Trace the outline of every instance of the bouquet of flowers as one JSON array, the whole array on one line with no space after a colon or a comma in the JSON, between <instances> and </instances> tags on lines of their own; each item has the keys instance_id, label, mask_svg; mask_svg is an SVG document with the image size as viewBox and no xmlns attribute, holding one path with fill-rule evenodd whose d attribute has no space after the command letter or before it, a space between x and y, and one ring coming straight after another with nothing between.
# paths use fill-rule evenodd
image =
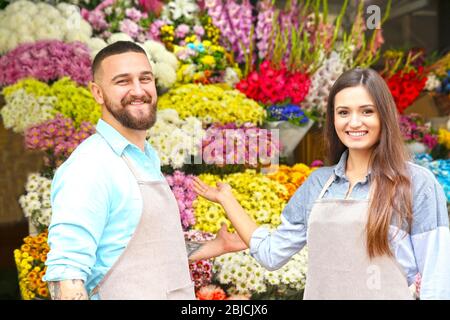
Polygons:
<instances>
[{"instance_id":1,"label":"bouquet of flowers","mask_svg":"<svg viewBox=\"0 0 450 320\"><path fill-rule=\"evenodd\" d=\"M159 98L158 107L160 110L167 109L175 109L178 113L181 119L184 119L191 116L201 119L204 124L211 124L215 122L219 122L223 124L235 122L237 126L241 126L244 122L250 122L257 125L261 125L266 117L266 112L259 104L252 100L246 98L243 94L236 90L232 90L224 89L217 85L186 84L172 89Z\"/></svg>"},{"instance_id":2,"label":"bouquet of flowers","mask_svg":"<svg viewBox=\"0 0 450 320\"><path fill-rule=\"evenodd\" d=\"M162 4L157 1L140 1L136 5L133 0L106 0L90 11L83 8L81 12L82 17L91 24L95 34L100 36L101 38L106 39L110 37L112 33L121 32L127 34L136 41L143 42L149 38L147 34L152 19L151 14L156 14L161 10ZM150 10L150 16L148 12Z\"/></svg>"},{"instance_id":3,"label":"bouquet of flowers","mask_svg":"<svg viewBox=\"0 0 450 320\"><path fill-rule=\"evenodd\" d=\"M208 39L201 42L197 41L187 43L185 47L175 46L174 51L177 57L182 64L177 73L177 80L181 83L202 83L204 84L228 82L231 88L235 83L239 81L240 70L237 65L233 62L231 55L225 51L223 47L217 45L213 45Z\"/></svg>"},{"instance_id":4,"label":"bouquet of flowers","mask_svg":"<svg viewBox=\"0 0 450 320\"><path fill-rule=\"evenodd\" d=\"M19 286L22 297L25 300L40 299L49 299L50 297L47 285L42 279L46 271L45 263L49 249L47 242L48 233L45 231L35 236L28 236L24 238L24 242L19 249L14 250L14 257L17 268L19 281Z\"/></svg>"},{"instance_id":5,"label":"bouquet of flowers","mask_svg":"<svg viewBox=\"0 0 450 320\"><path fill-rule=\"evenodd\" d=\"M316 168L311 168L304 164L300 163L291 167L284 165L280 165L274 173L267 174L268 177L282 184L287 188L288 192L286 196L285 200L288 201L299 187L305 182L308 177Z\"/></svg>"},{"instance_id":6,"label":"bouquet of flowers","mask_svg":"<svg viewBox=\"0 0 450 320\"><path fill-rule=\"evenodd\" d=\"M218 281L220 284L228 287L227 293L232 294L238 294L252 296L258 295L265 297L262 299L285 298L289 293L301 291L304 287L306 282L307 264L307 248L303 248L301 252L293 256L288 263L278 270L274 271L269 271L257 263L255 259L251 257L248 250L223 255L219 257L215 258L213 269L215 275L214 280ZM277 290L268 297L264 295L269 293L270 287L277 286Z\"/></svg>"},{"instance_id":7,"label":"bouquet of flowers","mask_svg":"<svg viewBox=\"0 0 450 320\"><path fill-rule=\"evenodd\" d=\"M20 0L13 2L0 12L0 55L4 54L10 50L14 49L20 44L34 42L38 40L51 39L60 40L66 42L78 41L87 42L90 38L92 34L92 29L89 23L82 18L77 7L73 5L65 3L59 3L56 7L44 2L35 3L27 0Z\"/></svg>"},{"instance_id":8,"label":"bouquet of flowers","mask_svg":"<svg viewBox=\"0 0 450 320\"><path fill-rule=\"evenodd\" d=\"M289 101L294 104L298 104L301 103L308 93L310 82L309 76L301 72L289 72L286 67L276 68L272 67L269 61L265 60L260 66L259 73L255 71L251 72L247 78L241 80L235 87L242 92L248 97L265 105L282 103Z\"/></svg>"},{"instance_id":9,"label":"bouquet of flowers","mask_svg":"<svg viewBox=\"0 0 450 320\"><path fill-rule=\"evenodd\" d=\"M233 189L233 193L238 201L253 220L259 224L269 224L276 226L281 222L280 218L280 214L286 203L287 190L285 186L276 181L270 179L264 175L253 170L248 169L244 172L225 175L222 179L218 176L210 174L202 174L198 177L209 185L215 186L218 181L228 183ZM203 198L198 198L194 202L194 209L196 221L194 229L208 232L215 233L220 229L222 223L226 223L229 228L232 229L230 221L226 218L222 207Z\"/></svg>"},{"instance_id":10,"label":"bouquet of flowers","mask_svg":"<svg viewBox=\"0 0 450 320\"><path fill-rule=\"evenodd\" d=\"M3 93L7 102L6 106L1 111L4 118L6 113L5 125L9 127L15 127L15 132L20 132L32 125L36 125L52 118L49 114L55 115L59 113L68 118L72 119L78 128L84 120L92 123L96 123L100 117L100 105L97 104L89 90L85 87L79 86L69 78L65 77L50 85L31 78L22 80L13 85L4 88ZM28 101L37 102L30 105L26 103Z\"/></svg>"},{"instance_id":11,"label":"bouquet of flowers","mask_svg":"<svg viewBox=\"0 0 450 320\"><path fill-rule=\"evenodd\" d=\"M190 226L195 225L195 219L194 214L193 203L197 196L192 187L192 183L193 175L187 175L181 171L177 170L171 175L166 175L165 177L177 201L180 213L181 219L181 223L184 230L188 230Z\"/></svg>"},{"instance_id":12,"label":"bouquet of flowers","mask_svg":"<svg viewBox=\"0 0 450 320\"><path fill-rule=\"evenodd\" d=\"M214 124L206 130L206 135L202 143L203 159L206 163L221 166L231 164L239 164L248 167L256 168L260 165L267 165L273 158L278 156L280 147L278 142L273 139L271 132L265 129L260 129L251 123L247 123L240 127L233 123L225 125Z\"/></svg>"},{"instance_id":13,"label":"bouquet of flowers","mask_svg":"<svg viewBox=\"0 0 450 320\"><path fill-rule=\"evenodd\" d=\"M51 179L43 176L38 173L31 173L28 177L25 187L26 193L19 198L19 203L23 211L26 218L29 218L33 226L40 232L41 232L47 228L50 222L51 214L50 192L51 184Z\"/></svg>"},{"instance_id":14,"label":"bouquet of flowers","mask_svg":"<svg viewBox=\"0 0 450 320\"><path fill-rule=\"evenodd\" d=\"M159 102L159 110L157 114L157 121L153 127L148 131L147 140L156 150L163 166L170 166L175 169L179 169L185 164L190 162L192 156L197 156L200 152L201 142L205 132L202 128L202 122L194 117L190 116L184 119L180 119L178 112L173 109L165 109L161 108L161 102Z\"/></svg>"},{"instance_id":15,"label":"bouquet of flowers","mask_svg":"<svg viewBox=\"0 0 450 320\"><path fill-rule=\"evenodd\" d=\"M212 279L212 271L213 263L208 259L204 260L201 260L189 263L191 278L195 284L195 288L197 291L206 286L210 284ZM199 242L203 242L214 239L215 236L213 234L196 230L190 230L184 232L185 240L190 241Z\"/></svg>"},{"instance_id":16,"label":"bouquet of flowers","mask_svg":"<svg viewBox=\"0 0 450 320\"><path fill-rule=\"evenodd\" d=\"M436 177L439 182L443 188L447 199L447 203L450 203L450 159L445 159L433 160L429 154L419 154L415 156L414 161L418 164L424 167L429 169Z\"/></svg>"},{"instance_id":17,"label":"bouquet of flowers","mask_svg":"<svg viewBox=\"0 0 450 320\"><path fill-rule=\"evenodd\" d=\"M309 120L308 116L305 113L300 106L293 104L287 104L289 105L281 106L276 105L270 106L267 110L268 114L267 121L288 121L294 125L301 126L307 124Z\"/></svg>"},{"instance_id":18,"label":"bouquet of flowers","mask_svg":"<svg viewBox=\"0 0 450 320\"><path fill-rule=\"evenodd\" d=\"M95 133L94 125L88 122L82 122L79 128L75 128L73 121L59 114L53 119L45 122L39 125L28 128L25 132L25 145L28 149L45 151L46 155L44 159L45 165L50 168L57 168L66 160L79 144L91 135Z\"/></svg>"},{"instance_id":19,"label":"bouquet of flowers","mask_svg":"<svg viewBox=\"0 0 450 320\"><path fill-rule=\"evenodd\" d=\"M384 77L393 96L398 110L400 114L414 102L424 88L427 81L426 73L423 66L420 65L416 68L413 63L423 55L423 52L415 53L411 50L406 54L401 51L388 50L384 55L385 61L385 68L381 73Z\"/></svg>"},{"instance_id":20,"label":"bouquet of flowers","mask_svg":"<svg viewBox=\"0 0 450 320\"><path fill-rule=\"evenodd\" d=\"M79 42L75 42L67 44L58 40L42 40L34 43L23 44L17 47L0 58L0 86L10 85L24 78L31 77L46 82L50 82L66 76L68 76L79 84L86 86L91 79L91 61L88 47L84 44Z\"/></svg>"},{"instance_id":21,"label":"bouquet of flowers","mask_svg":"<svg viewBox=\"0 0 450 320\"><path fill-rule=\"evenodd\" d=\"M421 115L417 114L412 114L408 115L404 115L400 116L400 127L405 143L419 142L424 143L429 149L433 149L433 148L437 143L437 136L430 127L431 126L425 125L424 121Z\"/></svg>"}]
</instances>

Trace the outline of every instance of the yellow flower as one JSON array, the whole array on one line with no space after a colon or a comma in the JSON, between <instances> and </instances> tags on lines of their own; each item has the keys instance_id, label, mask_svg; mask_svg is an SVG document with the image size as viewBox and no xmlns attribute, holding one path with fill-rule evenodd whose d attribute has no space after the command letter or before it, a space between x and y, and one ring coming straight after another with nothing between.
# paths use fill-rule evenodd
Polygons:
<instances>
[{"instance_id":1,"label":"yellow flower","mask_svg":"<svg viewBox=\"0 0 450 320\"><path fill-rule=\"evenodd\" d=\"M439 129L438 139L438 143L443 145L448 149L450 149L450 131L447 130L442 128L443 129Z\"/></svg>"},{"instance_id":2,"label":"yellow flower","mask_svg":"<svg viewBox=\"0 0 450 320\"><path fill-rule=\"evenodd\" d=\"M200 60L201 63L205 65L212 66L216 63L216 62L213 56L209 55L204 55L206 56L203 56Z\"/></svg>"}]
</instances>

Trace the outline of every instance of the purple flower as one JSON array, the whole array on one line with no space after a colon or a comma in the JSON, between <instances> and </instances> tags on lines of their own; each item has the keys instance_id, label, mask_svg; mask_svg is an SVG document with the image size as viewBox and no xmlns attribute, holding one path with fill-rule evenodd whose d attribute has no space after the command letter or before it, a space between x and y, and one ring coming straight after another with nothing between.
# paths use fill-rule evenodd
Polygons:
<instances>
[{"instance_id":1,"label":"purple flower","mask_svg":"<svg viewBox=\"0 0 450 320\"><path fill-rule=\"evenodd\" d=\"M195 25L193 28L194 33L199 37L201 38L204 35L205 31L203 27L199 25Z\"/></svg>"},{"instance_id":2,"label":"purple flower","mask_svg":"<svg viewBox=\"0 0 450 320\"><path fill-rule=\"evenodd\" d=\"M188 25L184 24L179 24L175 30L175 37L180 38L185 38L186 36L190 31L190 27Z\"/></svg>"},{"instance_id":3,"label":"purple flower","mask_svg":"<svg viewBox=\"0 0 450 320\"><path fill-rule=\"evenodd\" d=\"M142 17L143 16L141 12L135 8L129 8L125 10L125 15L130 19L136 22L138 22Z\"/></svg>"},{"instance_id":4,"label":"purple flower","mask_svg":"<svg viewBox=\"0 0 450 320\"><path fill-rule=\"evenodd\" d=\"M33 43L28 43L20 45L0 58L0 86L10 85L15 83L19 80L28 77L32 77L45 82L55 81L65 76L69 76L73 80L82 85L87 85L91 78L91 61L89 49L86 45L80 42L65 43L57 40L43 40Z\"/></svg>"},{"instance_id":5,"label":"purple flower","mask_svg":"<svg viewBox=\"0 0 450 320\"><path fill-rule=\"evenodd\" d=\"M129 19L124 19L124 20L120 22L120 31L127 34L134 39L135 38L139 35L140 29L140 27L133 21Z\"/></svg>"}]
</instances>

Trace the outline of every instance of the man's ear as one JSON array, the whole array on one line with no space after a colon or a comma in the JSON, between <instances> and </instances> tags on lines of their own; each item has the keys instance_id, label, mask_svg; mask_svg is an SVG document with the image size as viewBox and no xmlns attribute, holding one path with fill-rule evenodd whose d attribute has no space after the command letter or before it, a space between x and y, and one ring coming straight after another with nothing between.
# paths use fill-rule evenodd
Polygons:
<instances>
[{"instance_id":1,"label":"man's ear","mask_svg":"<svg viewBox=\"0 0 450 320\"><path fill-rule=\"evenodd\" d=\"M94 98L98 104L103 105L104 103L103 93L99 85L94 82L91 81L89 84L89 87L92 94Z\"/></svg>"}]
</instances>

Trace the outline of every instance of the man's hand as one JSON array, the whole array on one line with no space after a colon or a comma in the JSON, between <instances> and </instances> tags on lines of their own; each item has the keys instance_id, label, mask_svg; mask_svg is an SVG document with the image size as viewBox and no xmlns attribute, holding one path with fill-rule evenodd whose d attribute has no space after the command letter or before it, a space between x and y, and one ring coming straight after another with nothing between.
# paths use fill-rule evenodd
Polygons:
<instances>
[{"instance_id":1,"label":"man's hand","mask_svg":"<svg viewBox=\"0 0 450 320\"><path fill-rule=\"evenodd\" d=\"M239 251L247 248L247 245L242 240L237 233L228 233L226 224L222 224L221 228L217 234L215 239L204 242L198 242L186 241L186 246L189 260L192 261L207 259L216 257L226 253Z\"/></svg>"},{"instance_id":2,"label":"man's hand","mask_svg":"<svg viewBox=\"0 0 450 320\"><path fill-rule=\"evenodd\" d=\"M54 281L48 282L49 289L52 300L89 300L88 295L86 290L84 286L84 282L82 280L74 279L72 280Z\"/></svg>"},{"instance_id":3,"label":"man's hand","mask_svg":"<svg viewBox=\"0 0 450 320\"><path fill-rule=\"evenodd\" d=\"M223 199L230 198L234 198L234 195L232 193L232 189L230 185L226 183L217 182L217 188L208 185L201 180L197 177L194 177L193 182L193 188L196 193L201 196L208 200L213 202L220 203Z\"/></svg>"}]
</instances>

